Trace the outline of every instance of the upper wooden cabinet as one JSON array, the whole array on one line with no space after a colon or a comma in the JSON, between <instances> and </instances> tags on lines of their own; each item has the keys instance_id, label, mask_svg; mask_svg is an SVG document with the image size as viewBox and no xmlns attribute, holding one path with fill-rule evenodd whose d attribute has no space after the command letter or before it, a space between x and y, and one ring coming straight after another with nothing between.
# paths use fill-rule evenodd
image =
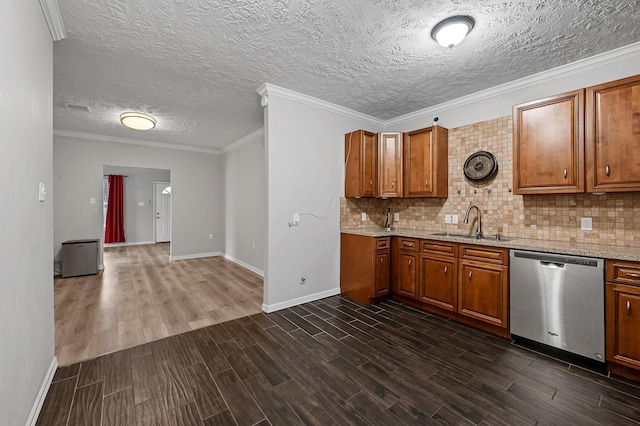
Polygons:
<instances>
[{"instance_id":1,"label":"upper wooden cabinet","mask_svg":"<svg viewBox=\"0 0 640 426\"><path fill-rule=\"evenodd\" d=\"M582 89L519 105L513 106L513 140L514 194L569 193L584 192L584 91Z\"/></svg>"},{"instance_id":2,"label":"upper wooden cabinet","mask_svg":"<svg viewBox=\"0 0 640 426\"><path fill-rule=\"evenodd\" d=\"M397 198L402 197L403 193L402 188L403 163L402 158L402 133L396 132L391 133L382 133L378 134L378 142L379 146L378 155L378 196L382 198Z\"/></svg>"},{"instance_id":3,"label":"upper wooden cabinet","mask_svg":"<svg viewBox=\"0 0 640 426\"><path fill-rule=\"evenodd\" d=\"M640 191L640 75L587 88L586 95L587 112L586 119L586 158L587 192L607 192Z\"/></svg>"},{"instance_id":4,"label":"upper wooden cabinet","mask_svg":"<svg viewBox=\"0 0 640 426\"><path fill-rule=\"evenodd\" d=\"M434 126L406 133L404 137L404 198L425 197L448 197L448 129L437 126Z\"/></svg>"},{"instance_id":5,"label":"upper wooden cabinet","mask_svg":"<svg viewBox=\"0 0 640 426\"><path fill-rule=\"evenodd\" d=\"M378 151L377 134L363 130L358 130L345 135L345 197L375 197L377 186L377 155Z\"/></svg>"}]
</instances>

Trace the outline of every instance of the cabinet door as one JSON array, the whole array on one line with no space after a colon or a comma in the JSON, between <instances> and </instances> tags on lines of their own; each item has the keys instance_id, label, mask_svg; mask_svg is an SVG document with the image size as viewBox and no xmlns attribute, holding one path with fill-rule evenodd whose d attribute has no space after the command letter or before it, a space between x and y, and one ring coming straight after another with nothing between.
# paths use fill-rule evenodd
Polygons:
<instances>
[{"instance_id":1,"label":"cabinet door","mask_svg":"<svg viewBox=\"0 0 640 426\"><path fill-rule=\"evenodd\" d=\"M389 249L384 251L378 251L376 255L374 289L374 296L381 296L389 293L390 277L391 256Z\"/></svg>"},{"instance_id":2,"label":"cabinet door","mask_svg":"<svg viewBox=\"0 0 640 426\"><path fill-rule=\"evenodd\" d=\"M393 198L402 197L402 133L379 133L379 160L378 179L379 185L378 192L378 196L384 198Z\"/></svg>"},{"instance_id":3,"label":"cabinet door","mask_svg":"<svg viewBox=\"0 0 640 426\"><path fill-rule=\"evenodd\" d=\"M508 327L508 278L507 267L460 260L459 276L458 312L469 317L504 328Z\"/></svg>"},{"instance_id":4,"label":"cabinet door","mask_svg":"<svg viewBox=\"0 0 640 426\"><path fill-rule=\"evenodd\" d=\"M410 132L405 134L404 143L404 197L410 198L415 197L446 197L448 193L448 130L438 126L430 127Z\"/></svg>"},{"instance_id":5,"label":"cabinet door","mask_svg":"<svg viewBox=\"0 0 640 426\"><path fill-rule=\"evenodd\" d=\"M451 311L456 311L457 307L457 300L456 259L444 259L436 257L430 257L425 255L421 255L420 281L421 287L421 301L434 306Z\"/></svg>"},{"instance_id":6,"label":"cabinet door","mask_svg":"<svg viewBox=\"0 0 640 426\"><path fill-rule=\"evenodd\" d=\"M373 197L376 195L377 155L377 135L363 130L359 130L345 134L345 197Z\"/></svg>"},{"instance_id":7,"label":"cabinet door","mask_svg":"<svg viewBox=\"0 0 640 426\"><path fill-rule=\"evenodd\" d=\"M636 368L640 367L640 287L621 285L607 284L606 296L607 340L607 360L616 362Z\"/></svg>"},{"instance_id":8,"label":"cabinet door","mask_svg":"<svg viewBox=\"0 0 640 426\"><path fill-rule=\"evenodd\" d=\"M399 254L398 283L398 293L405 296L418 299L417 282L417 274L418 268L417 263L418 253L409 253L400 251Z\"/></svg>"},{"instance_id":9,"label":"cabinet door","mask_svg":"<svg viewBox=\"0 0 640 426\"><path fill-rule=\"evenodd\" d=\"M640 121L640 75L629 78L615 81L587 88L586 135L587 192L598 192L640 191Z\"/></svg>"},{"instance_id":10,"label":"cabinet door","mask_svg":"<svg viewBox=\"0 0 640 426\"><path fill-rule=\"evenodd\" d=\"M579 90L519 105L513 106L513 134L514 194L557 193L569 193L584 192L584 120L583 105L584 90Z\"/></svg>"}]
</instances>

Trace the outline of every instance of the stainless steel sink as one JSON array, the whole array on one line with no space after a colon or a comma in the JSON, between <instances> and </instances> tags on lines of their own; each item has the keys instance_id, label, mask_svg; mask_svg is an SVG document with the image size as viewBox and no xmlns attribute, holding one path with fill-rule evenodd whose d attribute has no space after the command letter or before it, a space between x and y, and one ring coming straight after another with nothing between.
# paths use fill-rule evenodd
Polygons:
<instances>
[{"instance_id":1,"label":"stainless steel sink","mask_svg":"<svg viewBox=\"0 0 640 426\"><path fill-rule=\"evenodd\" d=\"M478 238L474 235L443 232L432 234L435 236L443 236L468 239L474 240L497 241L510 241L514 239L506 237L493 235L494 236L483 236L480 238Z\"/></svg>"}]
</instances>

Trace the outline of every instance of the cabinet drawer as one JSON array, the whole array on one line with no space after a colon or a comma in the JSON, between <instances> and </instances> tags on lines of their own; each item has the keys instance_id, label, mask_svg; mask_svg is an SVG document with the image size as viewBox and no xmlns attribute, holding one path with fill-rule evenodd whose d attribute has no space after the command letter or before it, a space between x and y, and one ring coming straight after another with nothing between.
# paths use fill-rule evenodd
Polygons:
<instances>
[{"instance_id":1,"label":"cabinet drawer","mask_svg":"<svg viewBox=\"0 0 640 426\"><path fill-rule=\"evenodd\" d=\"M459 251L460 255L460 259L476 260L481 262L504 265L508 265L508 249L489 247L470 245L460 245Z\"/></svg>"},{"instance_id":2,"label":"cabinet drawer","mask_svg":"<svg viewBox=\"0 0 640 426\"><path fill-rule=\"evenodd\" d=\"M427 252L431 254L442 256L453 257L457 257L457 244L430 240L421 240L421 252Z\"/></svg>"},{"instance_id":3,"label":"cabinet drawer","mask_svg":"<svg viewBox=\"0 0 640 426\"><path fill-rule=\"evenodd\" d=\"M399 237L399 244L398 246L400 250L411 251L418 251L419 249L419 239Z\"/></svg>"},{"instance_id":4,"label":"cabinet drawer","mask_svg":"<svg viewBox=\"0 0 640 426\"><path fill-rule=\"evenodd\" d=\"M640 285L640 263L632 262L613 261L607 260L605 263L606 273L606 282L622 283Z\"/></svg>"},{"instance_id":5,"label":"cabinet drawer","mask_svg":"<svg viewBox=\"0 0 640 426\"><path fill-rule=\"evenodd\" d=\"M388 249L390 248L390 237L385 237L383 238L376 238L376 248L377 250Z\"/></svg>"}]
</instances>

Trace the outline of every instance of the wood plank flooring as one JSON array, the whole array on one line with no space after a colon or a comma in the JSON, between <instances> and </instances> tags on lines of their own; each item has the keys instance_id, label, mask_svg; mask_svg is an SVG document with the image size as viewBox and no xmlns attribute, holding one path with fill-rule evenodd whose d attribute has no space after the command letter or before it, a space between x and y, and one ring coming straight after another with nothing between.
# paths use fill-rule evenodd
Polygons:
<instances>
[{"instance_id":1,"label":"wood plank flooring","mask_svg":"<svg viewBox=\"0 0 640 426\"><path fill-rule=\"evenodd\" d=\"M640 423L640 388L638 384L606 377L512 345L510 341L389 301L368 308L336 296L269 314L259 313L59 368L46 398L38 423L42 425L121 425L142 424L175 425L398 425L402 424L481 425L629 425Z\"/></svg>"},{"instance_id":2,"label":"wood plank flooring","mask_svg":"<svg viewBox=\"0 0 640 426\"><path fill-rule=\"evenodd\" d=\"M54 303L56 346L55 352L60 365L69 364L214 324L231 320L260 312L263 299L263 278L221 257L176 261L169 261L169 243L161 244L106 248L104 255L105 270L95 275L54 280Z\"/></svg>"}]
</instances>

